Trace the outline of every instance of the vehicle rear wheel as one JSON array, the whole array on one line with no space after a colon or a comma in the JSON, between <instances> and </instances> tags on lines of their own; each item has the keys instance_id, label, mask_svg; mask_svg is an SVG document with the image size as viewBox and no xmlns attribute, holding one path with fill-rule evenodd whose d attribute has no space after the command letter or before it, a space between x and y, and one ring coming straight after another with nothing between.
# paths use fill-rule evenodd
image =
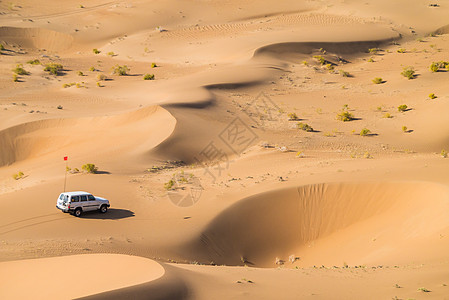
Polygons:
<instances>
[{"instance_id":1,"label":"vehicle rear wheel","mask_svg":"<svg viewBox=\"0 0 449 300\"><path fill-rule=\"evenodd\" d=\"M108 209L108 208L106 205L102 205L100 208L100 212L102 213L106 213Z\"/></svg>"},{"instance_id":2,"label":"vehicle rear wheel","mask_svg":"<svg viewBox=\"0 0 449 300\"><path fill-rule=\"evenodd\" d=\"M80 217L82 213L82 209L81 208L77 208L74 212L74 214L76 217Z\"/></svg>"}]
</instances>

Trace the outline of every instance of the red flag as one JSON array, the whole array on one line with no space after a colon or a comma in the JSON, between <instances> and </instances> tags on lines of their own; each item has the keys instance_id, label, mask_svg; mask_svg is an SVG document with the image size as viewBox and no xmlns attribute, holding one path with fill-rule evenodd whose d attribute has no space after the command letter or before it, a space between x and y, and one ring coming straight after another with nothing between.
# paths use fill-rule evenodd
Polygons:
<instances>
[{"instance_id":1,"label":"red flag","mask_svg":"<svg viewBox=\"0 0 449 300\"><path fill-rule=\"evenodd\" d=\"M64 161L67 161L68 160L68 156L65 156L64 159Z\"/></svg>"}]
</instances>

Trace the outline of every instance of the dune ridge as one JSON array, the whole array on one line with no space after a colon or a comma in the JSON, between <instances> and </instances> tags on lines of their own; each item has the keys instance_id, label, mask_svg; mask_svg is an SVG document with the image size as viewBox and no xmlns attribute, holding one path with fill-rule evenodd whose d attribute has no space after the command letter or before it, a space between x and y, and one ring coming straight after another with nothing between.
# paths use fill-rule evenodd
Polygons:
<instances>
[{"instance_id":1,"label":"dune ridge","mask_svg":"<svg viewBox=\"0 0 449 300\"><path fill-rule=\"evenodd\" d=\"M0 41L7 44L14 44L26 48L30 48L45 49L51 51L62 51L70 49L73 45L74 39L72 35L42 28L25 28L2 26L0 29Z\"/></svg>"}]
</instances>

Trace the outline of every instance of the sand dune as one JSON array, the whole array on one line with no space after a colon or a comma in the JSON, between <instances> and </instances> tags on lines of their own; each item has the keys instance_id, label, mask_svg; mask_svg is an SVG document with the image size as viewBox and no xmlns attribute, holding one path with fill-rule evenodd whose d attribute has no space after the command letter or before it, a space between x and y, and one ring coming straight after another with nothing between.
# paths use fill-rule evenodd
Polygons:
<instances>
[{"instance_id":1,"label":"sand dune","mask_svg":"<svg viewBox=\"0 0 449 300\"><path fill-rule=\"evenodd\" d=\"M80 156L105 150L112 151L123 151L127 150L130 155L142 155L164 140L171 134L175 124L169 113L160 107L154 106L129 113L112 116L69 119L46 119L23 124L2 130L0 134L1 145L0 166L8 165L21 160L52 155L63 155L63 153L76 153ZM122 133L130 130L141 133L135 138L124 139ZM68 129L77 131L68 138L65 134ZM157 125L162 121L165 125L165 130L159 130ZM117 143L118 139L122 142Z\"/></svg>"},{"instance_id":2,"label":"sand dune","mask_svg":"<svg viewBox=\"0 0 449 300\"><path fill-rule=\"evenodd\" d=\"M137 285L156 280L165 274L164 268L157 262L133 256L106 254L90 254L30 260L5 262L0 263L0 273L1 283L0 296L4 299L23 299L28 297L29 290L33 291L35 299L73 299L103 292Z\"/></svg>"},{"instance_id":3,"label":"sand dune","mask_svg":"<svg viewBox=\"0 0 449 300\"><path fill-rule=\"evenodd\" d=\"M192 253L199 255L206 262L212 261L217 264L234 265L248 264L256 266L275 267L276 258L288 262L290 254L296 254L302 266L329 264L341 265L343 261L352 260L361 265L368 263L385 262L392 256L396 257L408 248L410 243L448 226L449 222L443 215L434 212L446 210L449 204L449 191L446 187L435 184L414 182L391 182L387 183L336 183L320 184L269 192L243 199L220 214L206 227L198 240L193 243ZM354 240L344 242L332 237L333 233L339 236L352 236ZM380 242L373 243L372 239L377 236L386 237ZM395 249L384 254L379 250L386 247ZM428 219L429 214L433 214L432 220ZM327 238L333 242L324 242ZM354 239L355 235L361 239ZM349 257L344 254L351 253Z\"/></svg>"},{"instance_id":4,"label":"sand dune","mask_svg":"<svg viewBox=\"0 0 449 300\"><path fill-rule=\"evenodd\" d=\"M7 45L14 45L19 47L30 48L45 49L51 51L63 51L69 49L73 44L74 38L70 35L51 30L40 28L21 28L4 26L0 28L0 42L1 42Z\"/></svg>"},{"instance_id":5,"label":"sand dune","mask_svg":"<svg viewBox=\"0 0 449 300\"><path fill-rule=\"evenodd\" d=\"M449 94L447 65L449 48L447 18L449 7L444 3L405 0L245 1L124 1L92 0L88 3L47 1L19 0L13 3L0 2L0 211L0 298L173 299L366 299L447 298L449 182L447 174L449 143ZM63 188L85 190L110 199L112 207L107 214L86 213L79 219L55 209L55 199ZM185 195L193 181L200 186L197 200L181 207L171 198ZM68 167L79 168L87 162L98 165L99 173L67 172L63 156L69 156ZM57 76L45 72L43 65L50 62L62 63L65 71ZM67 290L61 278L80 278L81 288ZM129 67L126 77L110 74L116 65ZM440 62L438 70L430 69L432 62ZM143 80L145 74L154 74L153 80ZM340 120L343 113L352 117Z\"/></svg>"}]
</instances>

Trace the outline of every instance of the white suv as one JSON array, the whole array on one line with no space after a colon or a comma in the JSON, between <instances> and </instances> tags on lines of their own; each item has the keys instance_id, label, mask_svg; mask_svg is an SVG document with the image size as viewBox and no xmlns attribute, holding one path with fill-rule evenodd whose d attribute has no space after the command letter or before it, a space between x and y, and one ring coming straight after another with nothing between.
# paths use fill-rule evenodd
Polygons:
<instances>
[{"instance_id":1,"label":"white suv","mask_svg":"<svg viewBox=\"0 0 449 300\"><path fill-rule=\"evenodd\" d=\"M106 213L110 205L108 200L100 197L96 197L91 194L86 192L79 191L77 192L67 192L61 193L57 201L56 207L66 213L68 212L72 213L77 217L81 216L82 213L88 211L98 210L102 213Z\"/></svg>"}]
</instances>

